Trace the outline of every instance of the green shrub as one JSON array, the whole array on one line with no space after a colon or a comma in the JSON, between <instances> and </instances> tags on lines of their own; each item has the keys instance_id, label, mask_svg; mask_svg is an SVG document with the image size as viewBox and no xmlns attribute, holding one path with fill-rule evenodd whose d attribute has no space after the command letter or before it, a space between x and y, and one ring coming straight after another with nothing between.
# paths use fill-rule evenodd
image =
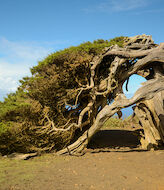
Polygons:
<instances>
[{"instance_id":1,"label":"green shrub","mask_svg":"<svg viewBox=\"0 0 164 190\"><path fill-rule=\"evenodd\" d=\"M8 131L8 124L1 122L0 123L0 138L1 136L2 135Z\"/></svg>"},{"instance_id":2,"label":"green shrub","mask_svg":"<svg viewBox=\"0 0 164 190\"><path fill-rule=\"evenodd\" d=\"M109 129L112 128L110 129L115 128L123 128L124 126L124 120L120 119L119 119L116 117L112 117L108 119L104 124L103 128L107 128Z\"/></svg>"},{"instance_id":3,"label":"green shrub","mask_svg":"<svg viewBox=\"0 0 164 190\"><path fill-rule=\"evenodd\" d=\"M64 61L65 57L66 57L72 54L73 53L80 55L81 54L88 54L93 56L94 55L100 54L105 47L109 47L116 44L121 47L123 47L125 37L121 36L122 37L117 37L112 39L108 41L108 40L99 39L92 42L87 42L83 43L78 46L72 46L63 50L61 50L51 54L46 58L42 61L39 61L37 66L31 68L31 73L34 74L35 74L40 71L42 67L48 64L56 63L62 61Z\"/></svg>"},{"instance_id":4,"label":"green shrub","mask_svg":"<svg viewBox=\"0 0 164 190\"><path fill-rule=\"evenodd\" d=\"M31 69L32 77L25 77L20 81L21 83L16 93L11 93L5 98L4 102L0 102L0 150L3 154L15 152L27 152L41 150L58 150L66 146L78 136L79 131L73 128L66 133L59 132L51 134L47 132L48 121L45 117L45 109L48 108L48 116L57 128L63 125L69 120L70 114L69 110L66 107L66 103L73 104L79 91L78 89L83 85L87 85L90 78L90 72L91 62L94 56L102 53L104 48L116 44L123 47L124 37L118 37L109 41L100 39L93 42L89 42L83 43L76 47L73 46L51 54L46 58L38 63L39 64ZM79 109L84 109L90 100L90 95L86 93L81 97L80 104L80 108L73 109L71 114L72 122L77 122L77 117L79 113ZM107 68L99 68L103 72ZM115 120L115 125L119 125Z\"/></svg>"}]
</instances>

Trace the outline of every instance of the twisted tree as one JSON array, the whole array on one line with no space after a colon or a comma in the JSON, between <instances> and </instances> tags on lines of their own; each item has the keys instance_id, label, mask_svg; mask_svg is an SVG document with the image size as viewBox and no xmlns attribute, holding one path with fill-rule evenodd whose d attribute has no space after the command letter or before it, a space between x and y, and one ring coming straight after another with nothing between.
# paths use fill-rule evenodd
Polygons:
<instances>
[{"instance_id":1,"label":"twisted tree","mask_svg":"<svg viewBox=\"0 0 164 190\"><path fill-rule=\"evenodd\" d=\"M29 139L32 138L33 146L30 150L44 149L45 150L59 150L57 154L81 154L94 134L103 126L104 122L116 113L121 117L121 109L132 105L136 105L135 114L139 119L142 126L145 132L141 141L146 147L150 144L158 146L159 143L164 143L164 135L163 116L163 95L158 98L160 93L164 90L164 42L159 45L154 43L151 36L143 35L139 35L134 37L122 37L113 39L110 42L101 40L96 41L92 44L88 42L77 48L71 48L51 55L31 69L32 77L23 79L19 91L26 93L25 101L29 106L22 110L18 118L11 120L19 124L28 135ZM128 82L131 75L134 74L142 76L147 80L140 89L139 88L132 98L127 99L123 91L123 84L126 83L126 88L128 91ZM149 103L156 97L158 100L158 106L161 110L159 114L154 105ZM1 122L6 120L10 114L0 117ZM148 119L149 123L146 123Z\"/></svg>"},{"instance_id":2,"label":"twisted tree","mask_svg":"<svg viewBox=\"0 0 164 190\"><path fill-rule=\"evenodd\" d=\"M148 100L154 97L160 91L164 90L164 44L156 45L152 40L151 36L141 35L133 37L126 39L125 46L122 48L116 45L109 48L106 48L104 53L100 55L95 57L91 63L90 72L90 80L89 84L84 87L80 87L80 91L76 97L76 101L75 105L70 105L78 108L79 96L87 91L90 96L89 100L86 106L80 111L77 123L65 124L69 127L63 130L69 130L70 127L74 126L81 129L87 120L90 123L91 127L87 130L84 133L78 140L66 148L58 152L58 154L82 152L81 151L85 148L92 137L103 125L105 121L116 113L120 114L121 109L132 105L137 104L137 105L142 101ZM127 99L124 94L122 88L125 81L127 90L129 77L134 74L137 74L143 76L148 80L143 85L134 95L131 99ZM158 143L154 140L155 136L151 138L148 134L151 130L151 125L147 125L142 121L145 132L149 139L147 143L156 144ZM154 129L158 132L158 140L163 140L164 135L162 126L160 131L155 124L155 125ZM136 107L136 113L141 121L143 117L142 112L138 112L139 106ZM154 120L154 124L156 119L151 114L146 120ZM163 101L164 96L159 102ZM106 68L102 72L102 68ZM159 116L163 118L163 114ZM161 108L163 111L164 107Z\"/></svg>"}]
</instances>

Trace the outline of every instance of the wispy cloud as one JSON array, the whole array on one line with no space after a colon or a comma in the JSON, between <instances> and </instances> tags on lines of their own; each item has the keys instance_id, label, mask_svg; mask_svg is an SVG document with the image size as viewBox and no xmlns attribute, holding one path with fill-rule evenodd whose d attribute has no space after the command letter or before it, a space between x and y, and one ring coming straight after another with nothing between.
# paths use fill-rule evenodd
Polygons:
<instances>
[{"instance_id":1,"label":"wispy cloud","mask_svg":"<svg viewBox=\"0 0 164 190\"><path fill-rule=\"evenodd\" d=\"M15 91L17 87L19 82L18 81L24 76L29 75L29 72L28 63L24 62L15 64L9 63L2 59L2 61L0 58L0 91L4 91L9 92Z\"/></svg>"},{"instance_id":2,"label":"wispy cloud","mask_svg":"<svg viewBox=\"0 0 164 190\"><path fill-rule=\"evenodd\" d=\"M12 57L20 59L33 60L35 60L41 58L48 53L50 49L46 49L46 48L41 46L39 43L33 42L18 42L10 41L5 38L0 38L0 51L4 56L8 55L10 58Z\"/></svg>"},{"instance_id":3,"label":"wispy cloud","mask_svg":"<svg viewBox=\"0 0 164 190\"><path fill-rule=\"evenodd\" d=\"M114 0L116 1L112 1L112 9L115 11L127 11L136 9L141 7L145 7L148 3L147 0Z\"/></svg>"},{"instance_id":4,"label":"wispy cloud","mask_svg":"<svg viewBox=\"0 0 164 190\"><path fill-rule=\"evenodd\" d=\"M138 12L134 12L135 15L146 14L156 14L164 12L164 9L149 9L147 10L143 10Z\"/></svg>"},{"instance_id":5,"label":"wispy cloud","mask_svg":"<svg viewBox=\"0 0 164 190\"><path fill-rule=\"evenodd\" d=\"M19 82L18 82L21 78L25 76L30 75L30 70L29 68L37 64L37 62L45 57L50 53L54 51L54 46L59 47L60 45L58 44L62 44L66 43L67 44L68 42L61 41L53 42L44 42L40 43L36 42L23 42L11 41L3 37L4 38L0 38L0 100L2 100L2 97L5 93L9 93L15 91L19 84Z\"/></svg>"},{"instance_id":6,"label":"wispy cloud","mask_svg":"<svg viewBox=\"0 0 164 190\"><path fill-rule=\"evenodd\" d=\"M138 8L146 7L149 3L149 1L147 0L107 0L103 2L100 2L102 3L96 5L91 8L88 8L83 11L90 12L100 11L103 12L117 12L130 11L134 10Z\"/></svg>"}]
</instances>

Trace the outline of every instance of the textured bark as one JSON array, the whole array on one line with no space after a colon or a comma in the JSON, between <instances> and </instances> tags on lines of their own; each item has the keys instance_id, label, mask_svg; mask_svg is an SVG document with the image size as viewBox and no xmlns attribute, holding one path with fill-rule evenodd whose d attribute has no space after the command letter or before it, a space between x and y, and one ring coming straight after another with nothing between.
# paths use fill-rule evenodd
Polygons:
<instances>
[{"instance_id":1,"label":"textured bark","mask_svg":"<svg viewBox=\"0 0 164 190\"><path fill-rule=\"evenodd\" d=\"M160 91L162 92L157 93L152 99L144 101L141 102L143 103L139 103L135 109L135 113L137 116L144 130L144 136L145 137L141 138L141 144L144 149L156 148L162 144L164 144L164 91Z\"/></svg>"},{"instance_id":2,"label":"textured bark","mask_svg":"<svg viewBox=\"0 0 164 190\"><path fill-rule=\"evenodd\" d=\"M164 136L164 111L163 102L164 98L163 94L164 90L164 42L159 45L153 43L151 36L141 35L129 38L128 38L123 49L117 46L113 46L105 49L103 54L96 56L90 64L91 65L90 72L90 83L86 86L81 88L80 93L87 90L91 95L91 99L88 105L81 111L78 122L70 125L67 129L70 129L70 127L75 126L82 129L83 127L83 118L86 113L88 113L88 122L92 119L92 124L90 128L84 132L82 136L75 142L64 149L58 152L58 154L81 154L94 134L102 127L105 121L123 108L136 104L137 104L135 111L144 129L145 135L144 142L142 142L144 148L149 148L148 145L158 146L159 142L164 142L163 138ZM127 81L126 87L128 91L128 83L129 77L133 74L138 74L143 76L148 79L138 91L134 95L131 99L127 99L123 93L122 87L124 82ZM99 72L99 67L105 63L106 65L106 71L109 71L107 76L98 78L94 75ZM76 104L78 103L78 98L81 94L78 94ZM108 103L114 100L112 104ZM89 117L92 112L92 116L93 117Z\"/></svg>"},{"instance_id":3,"label":"textured bark","mask_svg":"<svg viewBox=\"0 0 164 190\"><path fill-rule=\"evenodd\" d=\"M99 113L93 125L74 143L66 148L58 152L58 154L62 154L67 153L72 154L76 152L80 152L85 148L92 137L103 125L106 120L112 116L122 108L128 107L134 104L135 104L141 100L146 100L150 99L158 92L164 89L164 78L160 78L160 79L153 80L146 82L144 86L139 89L131 99L126 99L126 98L123 94L119 94L117 98L118 99L114 101L114 103L110 105L106 105ZM142 124L143 123L146 136L146 140L150 138L152 138L147 142L154 144L156 144L154 138L156 138L156 140L160 140L160 136L157 130L157 129L150 125L152 128L149 127L149 122L154 123L151 121L147 120L144 118L142 118L143 116L143 111L139 112L137 108L136 114L137 112L137 116L141 117ZM146 112L145 117L148 115ZM153 120L151 119L153 118L149 117L150 120Z\"/></svg>"}]
</instances>

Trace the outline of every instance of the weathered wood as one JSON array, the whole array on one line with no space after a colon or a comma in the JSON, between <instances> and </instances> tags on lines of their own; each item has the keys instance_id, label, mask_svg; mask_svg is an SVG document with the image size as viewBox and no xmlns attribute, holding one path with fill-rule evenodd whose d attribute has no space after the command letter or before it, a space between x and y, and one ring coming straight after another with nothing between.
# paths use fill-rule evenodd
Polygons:
<instances>
[{"instance_id":1,"label":"weathered wood","mask_svg":"<svg viewBox=\"0 0 164 190\"><path fill-rule=\"evenodd\" d=\"M158 142L162 140L163 143L164 127L164 109L163 104L164 96L163 98L164 85L164 42L159 45L155 44L150 36L143 35L139 35L131 38L127 38L126 45L122 49L116 45L109 48L106 48L103 54L95 57L91 63L90 82L86 87L82 88L82 91L89 90L91 95L90 104L93 106L88 106L81 111L85 113L93 113L93 108L97 108L92 115L93 121L92 120L93 125L86 131L83 134L78 140L64 149L58 152L58 154L66 154L64 153L74 154L83 151L92 137L103 125L106 120L123 108L136 104L137 104L135 112L139 119L144 129L145 134L144 143L144 148L150 148L150 145L154 146L158 146ZM124 82L127 81L126 87L128 90L128 80L130 76L136 73L142 75L148 79L143 85L135 94L131 99L127 99L124 94L122 87ZM108 66L107 70L109 71L106 77L98 80L95 76L100 66L105 60ZM73 125L79 128L82 128L84 113L79 115L80 122ZM107 97L113 97L114 97L114 101L111 105L107 105ZM98 111L98 105L102 104L100 111ZM101 99L98 103L97 99ZM112 98L109 100L112 101ZM92 118L88 118L88 120Z\"/></svg>"},{"instance_id":2,"label":"weathered wood","mask_svg":"<svg viewBox=\"0 0 164 190\"><path fill-rule=\"evenodd\" d=\"M57 154L63 154L68 153L68 149L73 154L76 152L80 152L85 148L92 137L103 125L105 121L116 113L121 109L119 108L128 107L131 105L135 104L142 100L152 99L150 98L154 97L154 95L160 91L164 90L164 82L164 78L159 78L161 79L156 79L149 81L145 82L143 86L139 89L131 99L126 99L126 97L122 94L118 95L117 99L114 103L110 105L106 105L99 113L94 123L76 142L64 149L58 152ZM147 140L149 145L151 143L155 145L156 145L156 140L155 142L153 134L154 135L158 136L158 140L160 140L160 138L158 135L158 130L154 131L154 130L153 126L151 129L151 134L149 128L148 130L147 127L150 121L146 121L144 117L143 121L145 131L146 129L146 134L149 133L146 137L146 142ZM142 116L142 112L137 112L137 115ZM151 135L151 139L149 141L149 139Z\"/></svg>"},{"instance_id":3,"label":"weathered wood","mask_svg":"<svg viewBox=\"0 0 164 190\"><path fill-rule=\"evenodd\" d=\"M30 153L26 154L20 153L13 153L7 156L4 157L6 157L17 160L27 160L34 157L38 156L38 153L36 152L34 153Z\"/></svg>"},{"instance_id":4,"label":"weathered wood","mask_svg":"<svg viewBox=\"0 0 164 190\"><path fill-rule=\"evenodd\" d=\"M141 144L143 149L150 149L158 146L158 142L160 139L160 135L153 122L153 119L152 119L150 110L144 105L146 104L140 103L135 109L135 113L137 116L144 130L144 137L140 139Z\"/></svg>"},{"instance_id":5,"label":"weathered wood","mask_svg":"<svg viewBox=\"0 0 164 190\"><path fill-rule=\"evenodd\" d=\"M153 125L154 130L157 130L159 134L160 138L158 140L162 141L164 144L164 91L162 91L158 93L150 100L148 100L144 102L145 104L149 109L151 113L151 117L153 118L154 122L154 127ZM150 131L150 128L149 129Z\"/></svg>"}]
</instances>

